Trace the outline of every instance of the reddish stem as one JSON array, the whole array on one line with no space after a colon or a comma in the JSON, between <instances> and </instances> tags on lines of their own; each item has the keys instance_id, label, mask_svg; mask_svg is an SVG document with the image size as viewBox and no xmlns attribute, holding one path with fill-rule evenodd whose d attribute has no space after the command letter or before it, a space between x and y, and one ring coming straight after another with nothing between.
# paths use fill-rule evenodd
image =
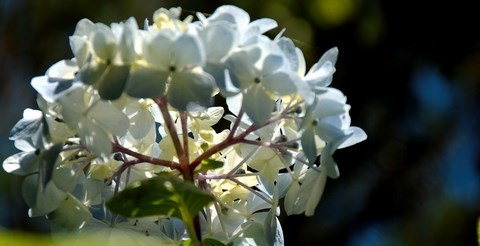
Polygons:
<instances>
[{"instance_id":1,"label":"reddish stem","mask_svg":"<svg viewBox=\"0 0 480 246\"><path fill-rule=\"evenodd\" d=\"M174 170L182 171L179 164L175 162L159 159L136 152L124 147L119 144L114 143L112 147L114 153L115 152L120 152L131 156L136 158L141 162L145 162L150 163L156 165L168 167Z\"/></svg>"},{"instance_id":2,"label":"reddish stem","mask_svg":"<svg viewBox=\"0 0 480 246\"><path fill-rule=\"evenodd\" d=\"M159 107L163 117L165 126L167 127L168 134L170 135L178 157L183 156L184 151L178 137L178 134L175 128L174 123L168 111L168 104L164 95L163 97L155 99L155 101Z\"/></svg>"}]
</instances>

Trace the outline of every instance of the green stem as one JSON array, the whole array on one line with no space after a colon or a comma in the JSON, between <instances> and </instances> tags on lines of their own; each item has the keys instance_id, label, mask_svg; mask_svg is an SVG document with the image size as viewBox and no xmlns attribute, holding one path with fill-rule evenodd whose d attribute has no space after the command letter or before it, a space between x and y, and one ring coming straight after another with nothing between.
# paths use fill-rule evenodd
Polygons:
<instances>
[{"instance_id":1,"label":"green stem","mask_svg":"<svg viewBox=\"0 0 480 246\"><path fill-rule=\"evenodd\" d=\"M202 245L201 235L199 219L199 217L198 215L194 217L193 220L190 220L186 218L183 218L184 223L185 221L186 228L191 240L191 245L193 246L197 246Z\"/></svg>"}]
</instances>

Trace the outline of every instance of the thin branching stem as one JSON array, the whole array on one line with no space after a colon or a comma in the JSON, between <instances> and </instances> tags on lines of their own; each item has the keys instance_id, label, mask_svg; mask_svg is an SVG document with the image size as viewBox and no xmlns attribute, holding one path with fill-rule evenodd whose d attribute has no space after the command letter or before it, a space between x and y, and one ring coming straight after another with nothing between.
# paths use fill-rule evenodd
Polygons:
<instances>
[{"instance_id":1,"label":"thin branching stem","mask_svg":"<svg viewBox=\"0 0 480 246\"><path fill-rule=\"evenodd\" d=\"M180 114L180 118L182 130L182 137L183 143L184 157L182 158L185 158L184 162L188 164L189 162L189 151L188 144L189 146L188 131L187 127L188 125L188 120L187 113L185 112L181 112Z\"/></svg>"},{"instance_id":2,"label":"thin branching stem","mask_svg":"<svg viewBox=\"0 0 480 246\"><path fill-rule=\"evenodd\" d=\"M168 104L165 96L162 96L162 97L155 99L155 101L159 107L163 117L165 126L167 127L167 130L171 138L178 157L183 156L184 151L181 144L173 121L168 110Z\"/></svg>"},{"instance_id":3,"label":"thin branching stem","mask_svg":"<svg viewBox=\"0 0 480 246\"><path fill-rule=\"evenodd\" d=\"M228 178L228 180L230 180L236 183L244 188L248 190L259 197L260 198L269 204L272 204L272 201L262 193L252 188L240 181L235 178Z\"/></svg>"},{"instance_id":4,"label":"thin branching stem","mask_svg":"<svg viewBox=\"0 0 480 246\"><path fill-rule=\"evenodd\" d=\"M239 113L238 114L238 115L233 124L229 134L227 138L232 138L237 130L241 122L242 116L243 118L244 112L242 108Z\"/></svg>"},{"instance_id":5,"label":"thin branching stem","mask_svg":"<svg viewBox=\"0 0 480 246\"><path fill-rule=\"evenodd\" d=\"M192 162L190 166L190 170L194 170L201 162L203 160L207 159L214 154L228 147L241 142L250 134L255 131L259 129L275 122L281 119L283 115L279 114L272 117L263 124L259 125L252 125L247 129L243 132L237 136L233 136L233 134L229 134L226 139L204 152L194 160Z\"/></svg>"},{"instance_id":6,"label":"thin branching stem","mask_svg":"<svg viewBox=\"0 0 480 246\"><path fill-rule=\"evenodd\" d=\"M113 143L113 151L116 152L124 153L125 154L136 158L142 162L150 163L150 164L168 167L172 169L172 170L176 170L181 171L180 165L176 162L159 159L136 152L122 146L122 145Z\"/></svg>"}]
</instances>

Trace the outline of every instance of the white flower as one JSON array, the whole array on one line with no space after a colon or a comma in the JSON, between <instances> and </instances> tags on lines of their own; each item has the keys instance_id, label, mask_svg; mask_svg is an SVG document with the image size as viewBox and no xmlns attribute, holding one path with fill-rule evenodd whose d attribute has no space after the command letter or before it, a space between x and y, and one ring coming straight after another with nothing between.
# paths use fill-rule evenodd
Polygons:
<instances>
[{"instance_id":1,"label":"white flower","mask_svg":"<svg viewBox=\"0 0 480 246\"><path fill-rule=\"evenodd\" d=\"M180 7L174 7L169 9L161 8L154 12L153 17L154 24L148 28L151 30L160 30L164 29L179 30L186 30L192 19L191 15L184 20L182 22L179 18L181 14L182 10Z\"/></svg>"},{"instance_id":2,"label":"white flower","mask_svg":"<svg viewBox=\"0 0 480 246\"><path fill-rule=\"evenodd\" d=\"M238 34L238 44L241 45L251 42L251 39L255 39L264 33L278 26L275 20L267 18L260 19L250 22L250 17L248 13L242 9L235 6L229 5L224 5L216 9L212 15L205 19L201 14L198 14L200 20L204 23L226 22L232 24Z\"/></svg>"},{"instance_id":3,"label":"white flower","mask_svg":"<svg viewBox=\"0 0 480 246\"><path fill-rule=\"evenodd\" d=\"M214 130L212 126L218 123L218 122L222 117L224 113L224 107L209 107L206 111L202 112L193 112L189 115L188 128L192 134L195 141L197 141L197 145L201 145L204 150L220 142L225 139L229 131L225 129L219 133Z\"/></svg>"},{"instance_id":4,"label":"white flower","mask_svg":"<svg viewBox=\"0 0 480 246\"><path fill-rule=\"evenodd\" d=\"M225 5L216 9L214 13L207 18L200 13L196 14L200 20L198 29L199 35L204 43L207 56L207 62L204 67L204 70L212 75L215 79L221 93L227 96L238 93L230 84L229 77L225 70L228 68L225 63L225 60L234 53L240 51L245 47L255 44L266 38L262 34L276 27L277 25L276 21L268 18L259 19L251 22L248 13L237 7L229 5Z\"/></svg>"},{"instance_id":5,"label":"white flower","mask_svg":"<svg viewBox=\"0 0 480 246\"><path fill-rule=\"evenodd\" d=\"M242 145L240 149L242 153L248 153L254 149L259 148L255 155L254 155L247 161L247 165L257 171L261 176L266 178L269 181L273 183L276 179L278 175L279 170L286 167L280 157L275 151L269 148L265 147L261 147L245 145Z\"/></svg>"},{"instance_id":6,"label":"white flower","mask_svg":"<svg viewBox=\"0 0 480 246\"><path fill-rule=\"evenodd\" d=\"M308 104L312 103L312 98L314 98L316 94L323 93L324 89L329 86L333 78L333 73L336 71L335 66L338 54L338 50L337 47L334 47L325 52L319 60L318 62L313 65L306 75L302 78L303 84L302 89L298 89L300 93L304 99Z\"/></svg>"},{"instance_id":7,"label":"white flower","mask_svg":"<svg viewBox=\"0 0 480 246\"><path fill-rule=\"evenodd\" d=\"M80 69L78 77L83 83L93 85L98 91L102 99L111 100L119 98L123 91L129 75L130 65L136 58L135 47L135 41L138 28L135 19L131 18L123 23L116 23L112 24L111 28L101 23L94 24L85 18L78 23L74 35L70 37L70 43Z\"/></svg>"},{"instance_id":8,"label":"white flower","mask_svg":"<svg viewBox=\"0 0 480 246\"><path fill-rule=\"evenodd\" d=\"M286 57L292 71L298 75L300 79L299 83L296 84L298 88L298 92L307 104L312 104L316 94L321 93L332 81L338 54L338 48L334 47L330 49L322 55L318 62L314 64L305 75L306 67L305 60L302 52L299 48L295 47L294 43L289 39L285 37L281 37L276 40L278 45Z\"/></svg>"},{"instance_id":9,"label":"white flower","mask_svg":"<svg viewBox=\"0 0 480 246\"><path fill-rule=\"evenodd\" d=\"M163 29L158 32L146 37L143 47L143 54L146 64L138 66L132 75L128 83L126 91L130 96L137 97L158 97L162 95L166 89L168 82L168 93L167 91L168 102L175 108L181 111L197 111L202 110L211 104L214 86L214 80L209 74L202 71L201 68L205 61L205 52L202 44L199 38L195 35L187 33L178 33L169 29Z\"/></svg>"},{"instance_id":10,"label":"white flower","mask_svg":"<svg viewBox=\"0 0 480 246\"><path fill-rule=\"evenodd\" d=\"M133 138L139 140L146 137L149 132L151 132L152 128L155 128L155 119L151 112L159 110L157 105L150 99L127 99L128 101L123 110L128 117L130 122L129 132ZM151 136L155 141L155 136Z\"/></svg>"},{"instance_id":11,"label":"white flower","mask_svg":"<svg viewBox=\"0 0 480 246\"><path fill-rule=\"evenodd\" d=\"M326 143L322 151L321 165L325 165L328 176L335 178L339 176L338 168L331 157L334 151L339 147L348 146L366 139L366 134L360 128L354 127L350 127L350 117L348 113L350 106L346 104L346 97L338 90L331 88L326 88L323 92L317 95L313 104L307 107L307 111L301 124L302 133L301 142L303 150L310 164L314 163L318 154L315 136L317 136Z\"/></svg>"},{"instance_id":12,"label":"white flower","mask_svg":"<svg viewBox=\"0 0 480 246\"><path fill-rule=\"evenodd\" d=\"M77 130L83 144L91 151L99 157L107 160L112 150L112 135L121 136L125 134L129 125L129 121L126 115L107 101L101 100L93 91L83 87L78 87L66 95L58 99L59 102L62 107L62 116L65 123L72 130Z\"/></svg>"},{"instance_id":13,"label":"white flower","mask_svg":"<svg viewBox=\"0 0 480 246\"><path fill-rule=\"evenodd\" d=\"M285 197L285 208L287 215L298 214L305 213L306 216L313 216L315 210L322 196L325 186L327 178L327 173L323 165L318 170L313 168L306 169L305 165L301 164L296 164L294 172L294 177L289 187Z\"/></svg>"},{"instance_id":14,"label":"white flower","mask_svg":"<svg viewBox=\"0 0 480 246\"><path fill-rule=\"evenodd\" d=\"M296 92L295 78L288 70L284 71L286 64L284 56L278 50L274 43L269 40L264 39L261 44L238 52L229 57L227 61L228 65L228 70L232 80L233 84L241 90L243 94L243 109L255 124L261 124L270 118L274 108L276 96L283 96Z\"/></svg>"},{"instance_id":15,"label":"white flower","mask_svg":"<svg viewBox=\"0 0 480 246\"><path fill-rule=\"evenodd\" d=\"M75 87L80 85L75 77L75 73L78 72L78 68L76 60L63 60L56 63L50 67L47 71L45 76L39 76L32 79L31 84L32 86L47 102L52 103L62 96L74 89Z\"/></svg>"}]
</instances>

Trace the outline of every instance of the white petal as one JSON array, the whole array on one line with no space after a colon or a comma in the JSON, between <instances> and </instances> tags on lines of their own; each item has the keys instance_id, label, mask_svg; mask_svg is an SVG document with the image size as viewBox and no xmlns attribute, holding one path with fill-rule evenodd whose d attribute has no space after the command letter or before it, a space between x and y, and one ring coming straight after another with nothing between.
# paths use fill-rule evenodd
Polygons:
<instances>
[{"instance_id":1,"label":"white petal","mask_svg":"<svg viewBox=\"0 0 480 246\"><path fill-rule=\"evenodd\" d=\"M226 103L228 107L228 108L234 115L238 115L242 107L242 104L243 96L241 93L237 94L237 95L229 97L226 98Z\"/></svg>"},{"instance_id":2,"label":"white petal","mask_svg":"<svg viewBox=\"0 0 480 246\"><path fill-rule=\"evenodd\" d=\"M314 113L313 112L314 118L319 118L334 115L339 115L345 113L347 108L345 102L346 102L346 98L341 91L332 88L328 88L325 92L317 95L316 98L316 102L314 106L312 105Z\"/></svg>"},{"instance_id":3,"label":"white petal","mask_svg":"<svg viewBox=\"0 0 480 246\"><path fill-rule=\"evenodd\" d=\"M88 36L92 32L95 27L95 24L88 19L84 18L85 19L82 19L77 23L76 28L73 35L76 36Z\"/></svg>"},{"instance_id":4,"label":"white petal","mask_svg":"<svg viewBox=\"0 0 480 246\"><path fill-rule=\"evenodd\" d=\"M312 164L315 162L317 155L317 150L315 142L315 133L311 127L309 127L302 133L301 142L302 148L310 164Z\"/></svg>"},{"instance_id":5,"label":"white petal","mask_svg":"<svg viewBox=\"0 0 480 246\"><path fill-rule=\"evenodd\" d=\"M72 184L76 183L75 171L70 167L61 167L55 169L52 176L52 180L58 188L66 192L71 192L69 191L73 188Z\"/></svg>"},{"instance_id":6,"label":"white petal","mask_svg":"<svg viewBox=\"0 0 480 246\"><path fill-rule=\"evenodd\" d=\"M119 98L122 94L126 84L129 76L130 66L128 65L118 65L110 64L105 70L101 77L94 86L97 89L100 96L103 100L115 100Z\"/></svg>"},{"instance_id":7,"label":"white petal","mask_svg":"<svg viewBox=\"0 0 480 246\"><path fill-rule=\"evenodd\" d=\"M220 90L220 92L223 96L227 98L235 95L241 92L242 91L238 88L239 84L235 85L232 80L232 78L228 69L224 69L224 72L223 81L222 78L214 78L216 79L216 83Z\"/></svg>"},{"instance_id":8,"label":"white petal","mask_svg":"<svg viewBox=\"0 0 480 246\"><path fill-rule=\"evenodd\" d=\"M290 74L283 72L277 72L275 73L270 75L264 78L262 82L261 83L265 86L266 90L273 92L280 96L288 95L296 92L297 88L295 85L295 82Z\"/></svg>"},{"instance_id":9,"label":"white petal","mask_svg":"<svg viewBox=\"0 0 480 246\"><path fill-rule=\"evenodd\" d=\"M60 205L56 210L49 214L49 219L52 224L53 232L57 228L61 230L66 230L73 231L82 228L85 224L92 216L90 212L87 207L73 196L69 194Z\"/></svg>"},{"instance_id":10,"label":"white petal","mask_svg":"<svg viewBox=\"0 0 480 246\"><path fill-rule=\"evenodd\" d=\"M91 56L89 56L85 63L80 69L78 73L78 79L85 84L90 85L96 85L102 78L103 77L108 66L106 63L102 62L97 59L95 59Z\"/></svg>"},{"instance_id":11,"label":"white petal","mask_svg":"<svg viewBox=\"0 0 480 246\"><path fill-rule=\"evenodd\" d=\"M123 64L129 64L134 61L135 57L135 40L137 33L138 26L134 18L130 17L124 24L123 26L123 30L122 34L120 38L119 46L118 46L122 60Z\"/></svg>"},{"instance_id":12,"label":"white petal","mask_svg":"<svg viewBox=\"0 0 480 246\"><path fill-rule=\"evenodd\" d=\"M23 152L12 155L3 161L3 168L6 172L11 173L17 175L26 175L38 171L38 162L36 161L37 155L34 154L34 152Z\"/></svg>"},{"instance_id":13,"label":"white petal","mask_svg":"<svg viewBox=\"0 0 480 246\"><path fill-rule=\"evenodd\" d=\"M86 148L94 154L103 159L107 160L112 151L112 140L108 134L103 128L87 119L83 118L79 124L79 129L78 133L82 143Z\"/></svg>"},{"instance_id":14,"label":"white petal","mask_svg":"<svg viewBox=\"0 0 480 246\"><path fill-rule=\"evenodd\" d=\"M42 216L47 214L58 208L63 200L65 199L66 193L61 190L52 182L48 182L45 187L39 183L38 174L34 174L26 177L22 185L22 194L25 201L30 208L29 212L29 216L32 217Z\"/></svg>"},{"instance_id":15,"label":"white petal","mask_svg":"<svg viewBox=\"0 0 480 246\"><path fill-rule=\"evenodd\" d=\"M89 45L88 41L84 38L76 36L70 36L69 39L70 46L73 54L74 54L75 58L77 60L79 67L83 66L87 59L89 54Z\"/></svg>"},{"instance_id":16,"label":"white petal","mask_svg":"<svg viewBox=\"0 0 480 246\"><path fill-rule=\"evenodd\" d=\"M254 64L255 62L250 59L249 53L242 51L231 55L226 63L228 68L229 74L233 85L243 90L249 86L254 82L255 75Z\"/></svg>"},{"instance_id":17,"label":"white petal","mask_svg":"<svg viewBox=\"0 0 480 246\"><path fill-rule=\"evenodd\" d=\"M130 118L130 126L129 130L133 137L138 140L144 138L155 125L154 119L150 112L146 109L138 109L136 113ZM127 107L126 111L128 115L129 113L129 108Z\"/></svg>"},{"instance_id":18,"label":"white petal","mask_svg":"<svg viewBox=\"0 0 480 246\"><path fill-rule=\"evenodd\" d=\"M208 119L202 120L202 123L212 126L218 122L223 116L224 112L225 111L223 107L211 107L207 109L207 113L209 117Z\"/></svg>"},{"instance_id":19,"label":"white petal","mask_svg":"<svg viewBox=\"0 0 480 246\"><path fill-rule=\"evenodd\" d=\"M202 65L205 61L205 51L203 45L200 41L199 38L188 34L184 34L179 37L174 43L174 52L175 66L179 69L188 68Z\"/></svg>"},{"instance_id":20,"label":"white petal","mask_svg":"<svg viewBox=\"0 0 480 246\"><path fill-rule=\"evenodd\" d=\"M337 147L335 143L328 143L324 148L321 155L320 159L321 167L326 171L326 175L331 178L335 179L339 177L340 175L338 167L335 161L332 156Z\"/></svg>"},{"instance_id":21,"label":"white petal","mask_svg":"<svg viewBox=\"0 0 480 246\"><path fill-rule=\"evenodd\" d=\"M96 55L105 61L112 59L115 50L117 45L116 37L115 36L108 26L103 24L99 23L95 25L95 30L92 36L92 47Z\"/></svg>"},{"instance_id":22,"label":"white petal","mask_svg":"<svg viewBox=\"0 0 480 246\"><path fill-rule=\"evenodd\" d=\"M298 72L299 70L299 63L300 63L298 54L297 52L298 48L296 47L291 39L284 37L283 37L276 41L276 42L278 46L282 51L285 57L285 59L290 65L290 70L294 72ZM303 74L300 75L303 76Z\"/></svg>"},{"instance_id":23,"label":"white petal","mask_svg":"<svg viewBox=\"0 0 480 246\"><path fill-rule=\"evenodd\" d=\"M121 136L125 134L129 126L129 121L127 116L121 111L113 105L105 101L99 101L89 110L89 116L94 119L97 123L114 135Z\"/></svg>"},{"instance_id":24,"label":"white petal","mask_svg":"<svg viewBox=\"0 0 480 246\"><path fill-rule=\"evenodd\" d=\"M23 116L24 120L39 120L43 115L42 111L38 110L30 109L31 108L26 108L23 113Z\"/></svg>"},{"instance_id":25,"label":"white petal","mask_svg":"<svg viewBox=\"0 0 480 246\"><path fill-rule=\"evenodd\" d=\"M290 186L286 194L284 202L284 208L287 215L299 214L303 212L302 209L298 209L299 206L298 201L298 197L300 189L300 184L295 181L293 181Z\"/></svg>"},{"instance_id":26,"label":"white petal","mask_svg":"<svg viewBox=\"0 0 480 246\"><path fill-rule=\"evenodd\" d=\"M209 74L203 73L204 74L197 73L179 72L173 74L171 85L168 90L168 101L175 109L182 111L201 111L212 104L212 96L214 83L214 79Z\"/></svg>"},{"instance_id":27,"label":"white petal","mask_svg":"<svg viewBox=\"0 0 480 246\"><path fill-rule=\"evenodd\" d=\"M335 47L326 52L320 59L316 64L314 64L305 77L305 80L314 87L326 87L331 83L333 74L335 71L335 64L337 60L338 53L338 49Z\"/></svg>"},{"instance_id":28,"label":"white petal","mask_svg":"<svg viewBox=\"0 0 480 246\"><path fill-rule=\"evenodd\" d=\"M345 141L338 147L339 149L351 146L355 144L363 141L367 139L367 135L361 128L355 127L350 127L347 131L348 136L349 134L349 138Z\"/></svg>"},{"instance_id":29,"label":"white petal","mask_svg":"<svg viewBox=\"0 0 480 246\"><path fill-rule=\"evenodd\" d=\"M298 71L299 76L303 76L305 74L306 70L306 65L304 56L302 52L299 48L296 48L296 51L298 59L299 65L298 63L298 68L297 73Z\"/></svg>"},{"instance_id":30,"label":"white petal","mask_svg":"<svg viewBox=\"0 0 480 246\"><path fill-rule=\"evenodd\" d=\"M17 139L19 140L15 140L14 143L15 148L16 148L23 151L24 152L31 152L36 150L31 144L30 142L22 139Z\"/></svg>"},{"instance_id":31,"label":"white petal","mask_svg":"<svg viewBox=\"0 0 480 246\"><path fill-rule=\"evenodd\" d=\"M50 67L46 72L46 76L48 76L50 80L73 80L75 77L75 73L78 72L79 68L75 60L61 60Z\"/></svg>"},{"instance_id":32,"label":"white petal","mask_svg":"<svg viewBox=\"0 0 480 246\"><path fill-rule=\"evenodd\" d=\"M319 65L324 64L328 61L329 62L334 66L335 66L338 56L339 51L337 47L334 47L325 52L319 60L318 63Z\"/></svg>"},{"instance_id":33,"label":"white petal","mask_svg":"<svg viewBox=\"0 0 480 246\"><path fill-rule=\"evenodd\" d=\"M275 106L274 103L267 94L264 89L260 86L253 86L248 89L243 98L243 108L245 112L253 122L255 124L260 125L266 122L271 116L273 110Z\"/></svg>"},{"instance_id":34,"label":"white petal","mask_svg":"<svg viewBox=\"0 0 480 246\"><path fill-rule=\"evenodd\" d=\"M250 21L250 18L248 13L242 9L235 6L229 5L225 5L218 7L215 11L208 19L210 22L224 20L222 21L227 21L237 25L240 33L242 33L247 30L246 29Z\"/></svg>"},{"instance_id":35,"label":"white petal","mask_svg":"<svg viewBox=\"0 0 480 246\"><path fill-rule=\"evenodd\" d=\"M82 87L77 87L72 91L64 96L59 98L59 102L62 106L62 110L61 114L64 121L71 130L77 129L80 119L86 107L84 99L85 99L85 89Z\"/></svg>"},{"instance_id":36,"label":"white petal","mask_svg":"<svg viewBox=\"0 0 480 246\"><path fill-rule=\"evenodd\" d=\"M262 71L263 75L268 75L272 73L276 70L280 68L283 64L284 60L284 57L280 55L270 54L271 55L267 55L263 61Z\"/></svg>"},{"instance_id":37,"label":"white petal","mask_svg":"<svg viewBox=\"0 0 480 246\"><path fill-rule=\"evenodd\" d=\"M276 21L272 19L268 18L260 18L262 19L258 19L251 22L248 27L247 33L251 30L255 30L255 33L253 34L262 34L275 28L278 26Z\"/></svg>"},{"instance_id":38,"label":"white petal","mask_svg":"<svg viewBox=\"0 0 480 246\"><path fill-rule=\"evenodd\" d=\"M205 48L207 60L211 62L220 62L222 58L224 58L232 48L238 38L235 34L233 29L229 25L228 23L217 22L219 23L213 23L209 25L203 30L200 33L200 37L202 38Z\"/></svg>"},{"instance_id":39,"label":"white petal","mask_svg":"<svg viewBox=\"0 0 480 246\"><path fill-rule=\"evenodd\" d=\"M315 99L315 95L311 90L310 86L305 82L301 80L300 80L294 85L296 85L298 93L304 100L307 105L305 106L310 106L314 103Z\"/></svg>"},{"instance_id":40,"label":"white petal","mask_svg":"<svg viewBox=\"0 0 480 246\"><path fill-rule=\"evenodd\" d=\"M168 70L172 64L173 43L174 33L168 29L166 29L153 36L148 36L145 40L143 47L143 54L145 59L151 66L159 68L163 70Z\"/></svg>"},{"instance_id":41,"label":"white petal","mask_svg":"<svg viewBox=\"0 0 480 246\"><path fill-rule=\"evenodd\" d=\"M311 176L307 175L306 179L309 179L304 182L306 182L305 186L310 186L308 190L304 190L303 192L309 192L310 194L305 210L305 216L313 216L316 208L323 194L327 179L327 172L322 169L321 169L320 173L316 172L317 171L310 172ZM309 183L312 182L311 186Z\"/></svg>"},{"instance_id":42,"label":"white petal","mask_svg":"<svg viewBox=\"0 0 480 246\"><path fill-rule=\"evenodd\" d=\"M279 196L279 198L283 198L288 190L289 186L292 181L292 175L291 175L288 173L283 173L279 175L278 176L276 180L276 186L278 190Z\"/></svg>"},{"instance_id":43,"label":"white petal","mask_svg":"<svg viewBox=\"0 0 480 246\"><path fill-rule=\"evenodd\" d=\"M158 70L145 67L137 67L132 69L129 77L127 83L125 91L128 95L133 97L140 98L156 98L161 96L165 91L169 73L165 71Z\"/></svg>"}]
</instances>

